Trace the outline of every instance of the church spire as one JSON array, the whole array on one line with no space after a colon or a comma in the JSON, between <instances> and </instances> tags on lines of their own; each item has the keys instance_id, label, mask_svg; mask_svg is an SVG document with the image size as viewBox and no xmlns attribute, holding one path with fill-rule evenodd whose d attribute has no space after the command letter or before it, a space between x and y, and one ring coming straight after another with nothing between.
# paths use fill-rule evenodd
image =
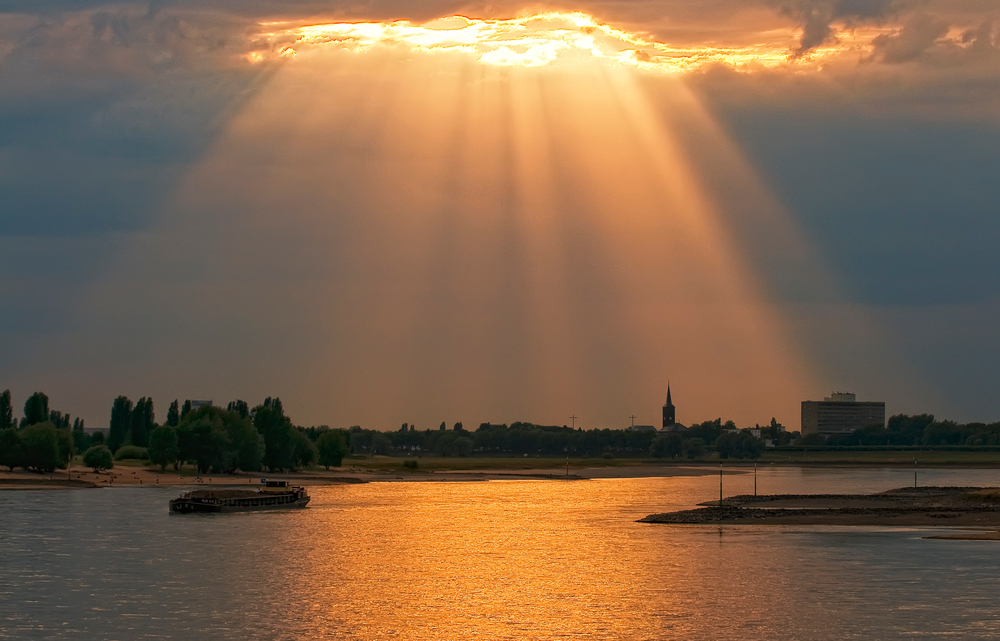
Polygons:
<instances>
[{"instance_id":1,"label":"church spire","mask_svg":"<svg viewBox=\"0 0 1000 641\"><path fill-rule=\"evenodd\" d=\"M663 429L670 428L676 422L675 413L675 408L672 402L669 381L668 386L666 402L663 408Z\"/></svg>"}]
</instances>

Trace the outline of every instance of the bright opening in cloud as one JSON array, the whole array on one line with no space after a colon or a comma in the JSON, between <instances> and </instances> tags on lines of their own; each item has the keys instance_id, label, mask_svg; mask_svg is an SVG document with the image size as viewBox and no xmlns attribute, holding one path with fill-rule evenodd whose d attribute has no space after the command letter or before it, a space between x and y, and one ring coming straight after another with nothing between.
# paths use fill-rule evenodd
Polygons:
<instances>
[{"instance_id":1,"label":"bright opening in cloud","mask_svg":"<svg viewBox=\"0 0 1000 641\"><path fill-rule=\"evenodd\" d=\"M413 51L436 52L462 52L473 56L483 65L537 67L557 63L599 59L608 63L657 72L680 72L711 64L721 64L742 69L811 63L840 51L842 47L817 48L807 56L790 59L788 43L794 41L795 33L789 28L786 41L739 47L708 45L681 47L651 40L597 21L589 14L578 12L551 12L508 20L486 20L456 16L434 20L423 24L413 24L405 20L386 23L338 23L297 26L264 34L270 38L293 43L279 48L282 54L306 47L335 45L349 50L361 51L380 46L405 48Z\"/></svg>"}]
</instances>

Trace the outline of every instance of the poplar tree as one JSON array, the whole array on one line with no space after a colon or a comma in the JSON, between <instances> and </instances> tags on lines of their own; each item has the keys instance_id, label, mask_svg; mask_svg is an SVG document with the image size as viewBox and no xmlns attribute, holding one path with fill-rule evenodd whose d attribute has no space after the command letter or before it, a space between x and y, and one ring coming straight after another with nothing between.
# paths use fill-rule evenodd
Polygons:
<instances>
[{"instance_id":1,"label":"poplar tree","mask_svg":"<svg viewBox=\"0 0 1000 641\"><path fill-rule=\"evenodd\" d=\"M141 447L145 447L148 442L148 436L152 429L154 416L153 403L152 398L142 397L136 403L130 417L130 427L132 434L132 444Z\"/></svg>"},{"instance_id":2,"label":"poplar tree","mask_svg":"<svg viewBox=\"0 0 1000 641\"><path fill-rule=\"evenodd\" d=\"M170 405L167 413L166 426L175 427L180 423L180 415L179 402L176 398Z\"/></svg>"},{"instance_id":3,"label":"poplar tree","mask_svg":"<svg viewBox=\"0 0 1000 641\"><path fill-rule=\"evenodd\" d=\"M48 405L48 396L41 392L36 392L27 399L24 408L24 416L22 420L22 427L26 427L32 425L45 422L49 420L50 413Z\"/></svg>"},{"instance_id":4,"label":"poplar tree","mask_svg":"<svg viewBox=\"0 0 1000 641\"><path fill-rule=\"evenodd\" d=\"M108 446L112 452L116 451L124 442L131 423L131 416L133 405L131 400L123 395L116 398L113 403L109 425Z\"/></svg>"},{"instance_id":5,"label":"poplar tree","mask_svg":"<svg viewBox=\"0 0 1000 641\"><path fill-rule=\"evenodd\" d=\"M0 430L16 427L13 417L13 409L10 390L6 389L0 396Z\"/></svg>"}]
</instances>

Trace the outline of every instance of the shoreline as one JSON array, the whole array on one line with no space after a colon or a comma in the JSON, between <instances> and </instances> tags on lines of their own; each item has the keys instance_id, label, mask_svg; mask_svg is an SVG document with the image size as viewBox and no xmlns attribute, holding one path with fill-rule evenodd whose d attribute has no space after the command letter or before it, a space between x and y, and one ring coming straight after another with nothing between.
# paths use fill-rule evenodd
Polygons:
<instances>
[{"instance_id":1,"label":"shoreline","mask_svg":"<svg viewBox=\"0 0 1000 641\"><path fill-rule=\"evenodd\" d=\"M0 471L0 490L59 489L76 489L131 486L154 487L185 486L238 486L258 484L261 478L292 481L305 486L391 482L472 482L530 480L563 481L582 481L607 478L635 478L715 475L716 469L672 466L668 469L645 466L589 467L571 468L569 474L557 469L541 468L438 470L377 469L352 466L332 469L279 473L254 472L231 475L214 474L202 476L187 472L165 471L143 466L119 466L107 471L94 473L90 468L74 465L69 472L63 470L48 474L38 474L19 470L14 472ZM746 474L740 470L727 470L727 474Z\"/></svg>"},{"instance_id":2,"label":"shoreline","mask_svg":"<svg viewBox=\"0 0 1000 641\"><path fill-rule=\"evenodd\" d=\"M0 490L53 489L75 489L124 486L171 486L210 485L235 486L257 484L261 478L292 481L305 486L378 482L475 482L529 480L580 481L596 479L654 478L719 475L718 461L680 461L616 460L605 465L602 461L571 462L569 470L556 459L541 459L534 467L531 460L512 459L485 459L483 467L474 467L476 459L416 459L399 457L379 457L371 459L348 459L342 467L282 473L251 473L199 475L188 468L179 472L169 468L165 471L128 460L110 470L96 473L82 465L74 464L69 472L61 470L48 474L0 470ZM788 461L784 462L757 462L757 469L778 468L842 469L879 467L912 469L912 462L804 462ZM997 465L975 462L928 463L917 469L997 469ZM754 462L743 460L723 462L722 472L725 476L753 474ZM402 468L402 463L408 460L419 460L428 467L413 470Z\"/></svg>"}]
</instances>

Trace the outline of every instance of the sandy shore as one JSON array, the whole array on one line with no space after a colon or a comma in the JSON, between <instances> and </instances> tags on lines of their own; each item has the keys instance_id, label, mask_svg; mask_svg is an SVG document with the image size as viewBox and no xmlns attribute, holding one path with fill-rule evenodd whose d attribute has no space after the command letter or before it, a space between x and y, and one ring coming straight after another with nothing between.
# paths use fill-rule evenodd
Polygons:
<instances>
[{"instance_id":1,"label":"sandy shore","mask_svg":"<svg viewBox=\"0 0 1000 641\"><path fill-rule=\"evenodd\" d=\"M14 472L0 471L0 490L49 489L74 489L131 485L153 486L196 485L221 486L258 485L261 478L291 480L306 486L374 482L479 482L495 480L563 480L578 481L601 478L632 478L716 475L718 470L704 467L656 466L628 466L614 467L570 468L568 475L564 469L505 469L412 471L408 470L376 470L350 465L329 470L317 470L280 474L259 473L228 475L197 475L188 470L183 473L144 466L118 466L106 472L96 472L86 467L74 465L69 471L60 470L50 474L35 474L18 470ZM742 474L746 471L726 470L726 474Z\"/></svg>"},{"instance_id":2,"label":"sandy shore","mask_svg":"<svg viewBox=\"0 0 1000 641\"><path fill-rule=\"evenodd\" d=\"M872 495L794 495L738 496L725 499L721 506L716 502L707 502L697 509L650 515L639 521L647 523L692 524L820 525L875 526L939 526L985 528L1000 528L1000 490L993 488L955 487L926 487L922 488L904 488ZM978 540L995 540L985 535L975 535ZM958 538L963 535L954 535L947 538Z\"/></svg>"}]
</instances>

